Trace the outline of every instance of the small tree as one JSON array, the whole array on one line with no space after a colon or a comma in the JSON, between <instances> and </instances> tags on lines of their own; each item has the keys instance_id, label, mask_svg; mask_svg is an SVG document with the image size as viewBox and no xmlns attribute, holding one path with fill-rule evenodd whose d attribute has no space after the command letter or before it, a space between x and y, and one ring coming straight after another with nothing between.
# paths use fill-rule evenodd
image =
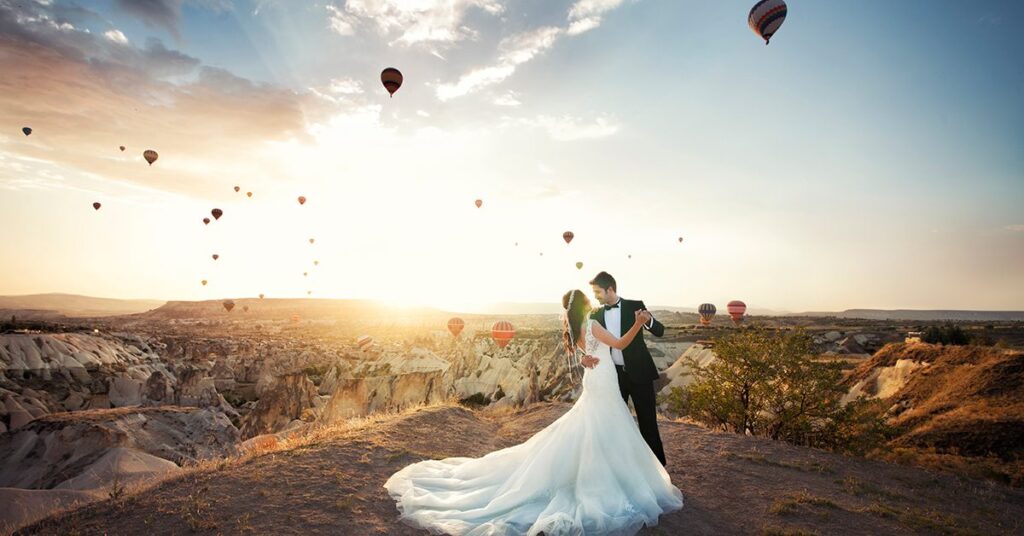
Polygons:
<instances>
[{"instance_id":1,"label":"small tree","mask_svg":"<svg viewBox=\"0 0 1024 536\"><path fill-rule=\"evenodd\" d=\"M691 357L688 363L696 381L684 389L675 390L663 400L674 410L684 413L710 426L738 433L762 436L803 445L864 452L879 445L886 431L881 406L860 400L845 405L840 402L846 390L841 385L842 375L841 362L815 360L811 354L812 339L801 329L777 335L759 329L744 329L715 340L715 359L704 367Z\"/></svg>"}]
</instances>

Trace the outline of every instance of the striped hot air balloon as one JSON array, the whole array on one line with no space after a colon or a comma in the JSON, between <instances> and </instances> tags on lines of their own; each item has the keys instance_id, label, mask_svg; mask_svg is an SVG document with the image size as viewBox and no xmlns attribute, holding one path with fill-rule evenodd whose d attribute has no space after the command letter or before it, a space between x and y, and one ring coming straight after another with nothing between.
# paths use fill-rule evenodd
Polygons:
<instances>
[{"instance_id":1,"label":"striped hot air balloon","mask_svg":"<svg viewBox=\"0 0 1024 536\"><path fill-rule=\"evenodd\" d=\"M454 337L458 337L463 329L464 329L465 323L462 319L457 317L453 317L447 322L447 327Z\"/></svg>"},{"instance_id":2,"label":"striped hot air balloon","mask_svg":"<svg viewBox=\"0 0 1024 536\"><path fill-rule=\"evenodd\" d=\"M737 300L733 300L728 303L727 308L729 314L732 320L735 324L739 324L742 320L746 309L746 305L744 302Z\"/></svg>"},{"instance_id":3,"label":"striped hot air balloon","mask_svg":"<svg viewBox=\"0 0 1024 536\"><path fill-rule=\"evenodd\" d=\"M357 338L356 343L360 350L367 351L372 347L374 342L373 338L367 335L364 335Z\"/></svg>"},{"instance_id":4,"label":"striped hot air balloon","mask_svg":"<svg viewBox=\"0 0 1024 536\"><path fill-rule=\"evenodd\" d=\"M513 326L510 322L503 320L499 320L492 325L492 337L500 348L505 348L515 335L515 330Z\"/></svg>"},{"instance_id":5,"label":"striped hot air balloon","mask_svg":"<svg viewBox=\"0 0 1024 536\"><path fill-rule=\"evenodd\" d=\"M698 312L700 316L700 323L705 326L710 324L717 311L716 306L710 303L702 303L698 308Z\"/></svg>"},{"instance_id":6,"label":"striped hot air balloon","mask_svg":"<svg viewBox=\"0 0 1024 536\"><path fill-rule=\"evenodd\" d=\"M787 12L787 6L784 0L760 0L752 7L748 16L748 24L752 30L768 44L771 37L775 34L786 18Z\"/></svg>"}]
</instances>

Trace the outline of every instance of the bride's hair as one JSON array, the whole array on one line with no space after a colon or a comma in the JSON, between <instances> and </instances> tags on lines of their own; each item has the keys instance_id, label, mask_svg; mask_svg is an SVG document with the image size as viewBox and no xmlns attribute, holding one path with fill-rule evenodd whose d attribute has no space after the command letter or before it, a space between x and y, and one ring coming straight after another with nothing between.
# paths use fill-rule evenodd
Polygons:
<instances>
[{"instance_id":1,"label":"bride's hair","mask_svg":"<svg viewBox=\"0 0 1024 536\"><path fill-rule=\"evenodd\" d=\"M582 291L578 290L571 290L563 295L562 302L562 306L565 311L565 315L563 319L563 328L564 326L563 338L566 351L570 356L574 355L574 346L580 334L582 326L590 309L590 304L588 299Z\"/></svg>"}]
</instances>

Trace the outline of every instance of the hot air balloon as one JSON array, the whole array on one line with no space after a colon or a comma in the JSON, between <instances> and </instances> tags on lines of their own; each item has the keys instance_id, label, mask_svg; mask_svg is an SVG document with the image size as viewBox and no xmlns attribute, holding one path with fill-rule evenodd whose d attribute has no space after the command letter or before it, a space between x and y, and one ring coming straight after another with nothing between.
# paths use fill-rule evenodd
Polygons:
<instances>
[{"instance_id":1,"label":"hot air balloon","mask_svg":"<svg viewBox=\"0 0 1024 536\"><path fill-rule=\"evenodd\" d=\"M710 303L702 303L698 308L698 312L700 316L700 320L701 324L706 326L710 324L717 311L715 305Z\"/></svg>"},{"instance_id":2,"label":"hot air balloon","mask_svg":"<svg viewBox=\"0 0 1024 536\"><path fill-rule=\"evenodd\" d=\"M568 244L572 241L574 237L574 233L570 231L565 231L562 236L565 242Z\"/></svg>"},{"instance_id":3,"label":"hot air balloon","mask_svg":"<svg viewBox=\"0 0 1024 536\"><path fill-rule=\"evenodd\" d=\"M733 300L728 303L727 306L728 313L735 324L737 324L741 322L746 309L746 306L744 302L737 300Z\"/></svg>"},{"instance_id":4,"label":"hot air balloon","mask_svg":"<svg viewBox=\"0 0 1024 536\"><path fill-rule=\"evenodd\" d=\"M219 208L215 208L211 210L211 214L212 214L215 220L219 220L219 218L223 215L223 211Z\"/></svg>"},{"instance_id":5,"label":"hot air balloon","mask_svg":"<svg viewBox=\"0 0 1024 536\"><path fill-rule=\"evenodd\" d=\"M219 254L213 254L212 257L215 261L219 258Z\"/></svg>"},{"instance_id":6,"label":"hot air balloon","mask_svg":"<svg viewBox=\"0 0 1024 536\"><path fill-rule=\"evenodd\" d=\"M360 350L367 351L372 347L374 342L373 338L367 335L364 335L357 338L356 343Z\"/></svg>"},{"instance_id":7,"label":"hot air balloon","mask_svg":"<svg viewBox=\"0 0 1024 536\"><path fill-rule=\"evenodd\" d=\"M476 199L475 202L474 202L477 208L481 208L482 204L482 200L480 199Z\"/></svg>"},{"instance_id":8,"label":"hot air balloon","mask_svg":"<svg viewBox=\"0 0 1024 536\"><path fill-rule=\"evenodd\" d=\"M679 243L681 243L685 240L684 239L683 237L679 237L678 240Z\"/></svg>"},{"instance_id":9,"label":"hot air balloon","mask_svg":"<svg viewBox=\"0 0 1024 536\"><path fill-rule=\"evenodd\" d=\"M208 281L204 279L204 280L201 281L202 285L205 286L207 285Z\"/></svg>"},{"instance_id":10,"label":"hot air balloon","mask_svg":"<svg viewBox=\"0 0 1024 536\"><path fill-rule=\"evenodd\" d=\"M235 306L235 303L231 300L225 300L222 305L230 313Z\"/></svg>"},{"instance_id":11,"label":"hot air balloon","mask_svg":"<svg viewBox=\"0 0 1024 536\"><path fill-rule=\"evenodd\" d=\"M246 305L244 306L243 307L243 312L247 312L249 311L249 307L250 306Z\"/></svg>"},{"instance_id":12,"label":"hot air balloon","mask_svg":"<svg viewBox=\"0 0 1024 536\"><path fill-rule=\"evenodd\" d=\"M307 277L308 276L308 272L304 272L303 275L305 277Z\"/></svg>"},{"instance_id":13,"label":"hot air balloon","mask_svg":"<svg viewBox=\"0 0 1024 536\"><path fill-rule=\"evenodd\" d=\"M787 6L784 0L761 0L752 7L748 16L748 24L752 30L768 44L771 37L775 34L786 18L787 12Z\"/></svg>"},{"instance_id":14,"label":"hot air balloon","mask_svg":"<svg viewBox=\"0 0 1024 536\"><path fill-rule=\"evenodd\" d=\"M507 345L515 335L515 331L513 326L510 322L503 320L499 320L492 325L492 337L500 348L506 347Z\"/></svg>"},{"instance_id":15,"label":"hot air balloon","mask_svg":"<svg viewBox=\"0 0 1024 536\"><path fill-rule=\"evenodd\" d=\"M120 146L119 147L120 151L123 152L126 150L126 147L122 145Z\"/></svg>"},{"instance_id":16,"label":"hot air balloon","mask_svg":"<svg viewBox=\"0 0 1024 536\"><path fill-rule=\"evenodd\" d=\"M29 136L32 132L32 128L28 127L24 127L21 129L25 136Z\"/></svg>"},{"instance_id":17,"label":"hot air balloon","mask_svg":"<svg viewBox=\"0 0 1024 536\"><path fill-rule=\"evenodd\" d=\"M399 70L390 67L385 69L381 73L381 82L389 93L391 97L401 86L403 82L403 76Z\"/></svg>"},{"instance_id":18,"label":"hot air balloon","mask_svg":"<svg viewBox=\"0 0 1024 536\"><path fill-rule=\"evenodd\" d=\"M237 186L237 185L233 187L234 190L237 194L240 190L240 186Z\"/></svg>"},{"instance_id":19,"label":"hot air balloon","mask_svg":"<svg viewBox=\"0 0 1024 536\"><path fill-rule=\"evenodd\" d=\"M264 299L265 295L262 293L260 293L259 296L260 299Z\"/></svg>"},{"instance_id":20,"label":"hot air balloon","mask_svg":"<svg viewBox=\"0 0 1024 536\"><path fill-rule=\"evenodd\" d=\"M317 266L319 263L318 259L313 261L314 266Z\"/></svg>"},{"instance_id":21,"label":"hot air balloon","mask_svg":"<svg viewBox=\"0 0 1024 536\"><path fill-rule=\"evenodd\" d=\"M463 329L464 329L465 323L462 319L457 317L453 317L447 322L447 327L454 337L458 337Z\"/></svg>"},{"instance_id":22,"label":"hot air balloon","mask_svg":"<svg viewBox=\"0 0 1024 536\"><path fill-rule=\"evenodd\" d=\"M632 257L630 253L627 257L629 258L627 259L631 259Z\"/></svg>"},{"instance_id":23,"label":"hot air balloon","mask_svg":"<svg viewBox=\"0 0 1024 536\"><path fill-rule=\"evenodd\" d=\"M314 244L315 240L314 238L309 238L309 242L310 244Z\"/></svg>"},{"instance_id":24,"label":"hot air balloon","mask_svg":"<svg viewBox=\"0 0 1024 536\"><path fill-rule=\"evenodd\" d=\"M210 223L210 219L205 217L204 216L203 221L204 225L208 225Z\"/></svg>"},{"instance_id":25,"label":"hot air balloon","mask_svg":"<svg viewBox=\"0 0 1024 536\"><path fill-rule=\"evenodd\" d=\"M154 150L148 149L143 152L143 156L146 161L151 165L158 159L158 153Z\"/></svg>"},{"instance_id":26,"label":"hot air balloon","mask_svg":"<svg viewBox=\"0 0 1024 536\"><path fill-rule=\"evenodd\" d=\"M306 201L306 197L304 196L300 196L297 198L300 205L304 205L304 204Z\"/></svg>"},{"instance_id":27,"label":"hot air balloon","mask_svg":"<svg viewBox=\"0 0 1024 536\"><path fill-rule=\"evenodd\" d=\"M250 191L246 193L247 197L250 198L252 197L253 193Z\"/></svg>"},{"instance_id":28,"label":"hot air balloon","mask_svg":"<svg viewBox=\"0 0 1024 536\"><path fill-rule=\"evenodd\" d=\"M581 262L577 262L576 265L577 269L582 269L583 265L583 263Z\"/></svg>"},{"instance_id":29,"label":"hot air balloon","mask_svg":"<svg viewBox=\"0 0 1024 536\"><path fill-rule=\"evenodd\" d=\"M95 210L99 210L101 206L101 203L97 202L92 203L92 205Z\"/></svg>"},{"instance_id":30,"label":"hot air balloon","mask_svg":"<svg viewBox=\"0 0 1024 536\"><path fill-rule=\"evenodd\" d=\"M307 295L311 295L312 291L310 290L308 290L307 293Z\"/></svg>"}]
</instances>

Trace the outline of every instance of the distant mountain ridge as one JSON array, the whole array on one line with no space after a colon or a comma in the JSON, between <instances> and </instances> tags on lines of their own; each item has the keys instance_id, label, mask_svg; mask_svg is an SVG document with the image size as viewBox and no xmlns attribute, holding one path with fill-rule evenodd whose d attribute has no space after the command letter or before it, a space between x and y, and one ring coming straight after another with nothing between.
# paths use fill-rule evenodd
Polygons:
<instances>
[{"instance_id":1,"label":"distant mountain ridge","mask_svg":"<svg viewBox=\"0 0 1024 536\"><path fill-rule=\"evenodd\" d=\"M165 301L159 300L134 299L130 300L94 297L61 293L38 294L13 296L0 296L0 310L19 310L52 311L68 317L106 316L146 312L164 305Z\"/></svg>"},{"instance_id":2,"label":"distant mountain ridge","mask_svg":"<svg viewBox=\"0 0 1024 536\"><path fill-rule=\"evenodd\" d=\"M789 316L832 316L840 318L850 318L874 320L944 321L1024 321L1024 311L986 311L964 310L919 310L903 309L889 310L867 309L849 309L839 312L814 312L794 313Z\"/></svg>"}]
</instances>

